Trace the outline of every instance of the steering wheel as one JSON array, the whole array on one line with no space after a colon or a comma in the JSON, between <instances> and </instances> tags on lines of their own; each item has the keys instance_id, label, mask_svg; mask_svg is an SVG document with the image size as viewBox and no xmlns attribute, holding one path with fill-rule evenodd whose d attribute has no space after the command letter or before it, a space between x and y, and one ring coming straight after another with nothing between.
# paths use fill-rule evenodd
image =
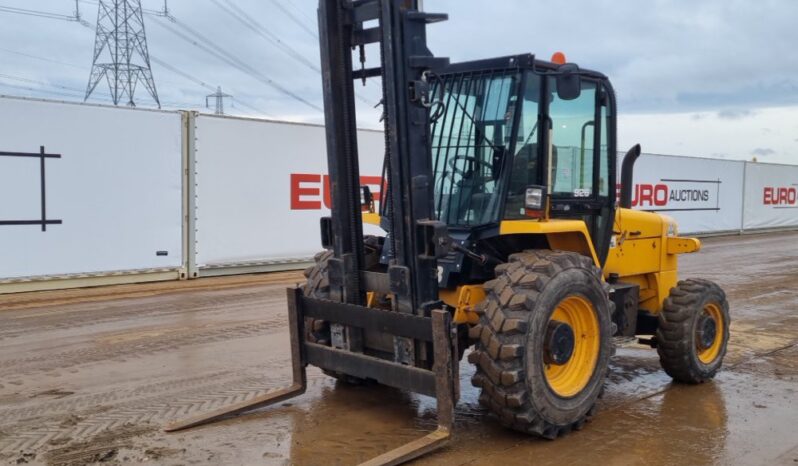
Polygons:
<instances>
[{"instance_id":1,"label":"steering wheel","mask_svg":"<svg viewBox=\"0 0 798 466\"><path fill-rule=\"evenodd\" d=\"M457 157L450 159L447 164L452 172L461 176L462 177L466 177L466 172L455 165L456 161L465 161L474 163L477 167L484 167L488 169L492 169L492 164L484 160L477 158L473 156L457 156Z\"/></svg>"}]
</instances>

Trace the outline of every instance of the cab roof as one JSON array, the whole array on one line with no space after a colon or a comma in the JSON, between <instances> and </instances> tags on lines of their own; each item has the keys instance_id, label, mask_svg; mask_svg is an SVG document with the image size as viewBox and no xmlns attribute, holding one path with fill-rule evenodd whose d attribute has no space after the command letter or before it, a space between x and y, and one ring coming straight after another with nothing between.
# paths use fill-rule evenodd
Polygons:
<instances>
[{"instance_id":1,"label":"cab roof","mask_svg":"<svg viewBox=\"0 0 798 466\"><path fill-rule=\"evenodd\" d=\"M496 72L520 70L528 70L548 72L556 72L560 65L549 61L536 59L534 54L526 53L528 54L513 55L454 63L442 67L438 69L433 70L436 74L445 75L457 73L478 72ZM579 68L582 75L600 79L608 79L605 75L596 71Z\"/></svg>"}]
</instances>

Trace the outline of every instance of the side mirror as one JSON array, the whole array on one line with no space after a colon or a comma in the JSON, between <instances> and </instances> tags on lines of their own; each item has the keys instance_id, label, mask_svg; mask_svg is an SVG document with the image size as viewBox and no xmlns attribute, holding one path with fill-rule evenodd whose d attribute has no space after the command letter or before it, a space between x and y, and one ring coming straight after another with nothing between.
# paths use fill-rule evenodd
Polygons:
<instances>
[{"instance_id":1,"label":"side mirror","mask_svg":"<svg viewBox=\"0 0 798 466\"><path fill-rule=\"evenodd\" d=\"M567 63L559 66L558 73L556 78L557 92L558 97L562 100L573 100L578 98L581 94L581 78L578 65L571 63Z\"/></svg>"}]
</instances>

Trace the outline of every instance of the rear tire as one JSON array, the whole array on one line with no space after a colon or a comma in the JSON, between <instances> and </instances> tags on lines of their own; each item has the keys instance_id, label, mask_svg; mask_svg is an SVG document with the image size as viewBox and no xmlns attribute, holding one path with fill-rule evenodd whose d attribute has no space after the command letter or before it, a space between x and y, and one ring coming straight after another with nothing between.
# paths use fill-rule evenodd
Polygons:
<instances>
[{"instance_id":1,"label":"rear tire","mask_svg":"<svg viewBox=\"0 0 798 466\"><path fill-rule=\"evenodd\" d=\"M713 378L720 368L727 349L730 322L729 307L724 291L715 283L699 279L689 279L678 283L671 291L658 318L658 329L656 335L657 349L662 367L676 382L692 384L702 383Z\"/></svg>"},{"instance_id":2,"label":"rear tire","mask_svg":"<svg viewBox=\"0 0 798 466\"><path fill-rule=\"evenodd\" d=\"M479 305L480 323L472 328L471 337L479 340L468 360L477 366L471 383L481 389L480 403L492 411L504 426L523 432L552 439L581 428L595 410L595 404L602 391L612 350L611 302L600 271L589 258L571 252L539 250L513 254L509 262L496 267L496 279L485 283L487 298ZM552 342L552 328L567 320L572 331L571 356L553 364L548 342Z\"/></svg>"}]
</instances>

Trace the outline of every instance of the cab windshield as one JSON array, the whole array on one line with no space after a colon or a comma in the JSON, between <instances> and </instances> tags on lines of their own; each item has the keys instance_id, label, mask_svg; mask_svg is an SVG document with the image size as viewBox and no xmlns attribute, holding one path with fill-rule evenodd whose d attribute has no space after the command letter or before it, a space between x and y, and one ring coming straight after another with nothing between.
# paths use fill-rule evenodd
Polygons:
<instances>
[{"instance_id":1,"label":"cab windshield","mask_svg":"<svg viewBox=\"0 0 798 466\"><path fill-rule=\"evenodd\" d=\"M580 96L565 101L558 96L555 76L526 70L524 75L514 71L476 71L444 75L433 82L431 161L434 175L434 205L437 219L451 226L468 227L495 223L502 219L528 219L525 209L525 193L528 186L546 186L553 203L576 203L556 211L557 216L583 217L574 210L586 200L604 201L610 194L610 176L608 139L609 123L608 106L602 103L599 81L583 77Z\"/></svg>"},{"instance_id":2,"label":"cab windshield","mask_svg":"<svg viewBox=\"0 0 798 466\"><path fill-rule=\"evenodd\" d=\"M447 75L438 79L434 84L433 91L436 103L432 109L432 162L434 178L435 211L438 219L452 226L469 226L495 222L502 203L500 197L503 161L506 154L511 148L512 130L520 76L517 72L485 72Z\"/></svg>"}]
</instances>

